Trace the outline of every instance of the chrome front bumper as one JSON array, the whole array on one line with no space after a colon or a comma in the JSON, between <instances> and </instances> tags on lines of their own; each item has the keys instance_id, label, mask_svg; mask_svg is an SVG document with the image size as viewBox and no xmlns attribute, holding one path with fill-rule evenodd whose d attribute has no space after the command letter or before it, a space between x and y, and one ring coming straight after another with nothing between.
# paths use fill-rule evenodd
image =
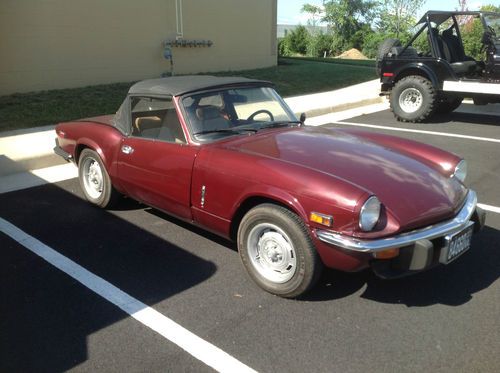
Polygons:
<instances>
[{"instance_id":1,"label":"chrome front bumper","mask_svg":"<svg viewBox=\"0 0 500 373\"><path fill-rule=\"evenodd\" d=\"M323 230L316 230L317 237L323 242L351 251L361 253L373 253L394 248L400 248L416 244L420 240L430 240L452 234L465 229L477 208L477 198L476 194L473 190L469 190L464 205L460 211L453 219L427 227L387 238L368 240L359 239ZM478 218L480 225L484 224L484 215Z\"/></svg>"}]
</instances>

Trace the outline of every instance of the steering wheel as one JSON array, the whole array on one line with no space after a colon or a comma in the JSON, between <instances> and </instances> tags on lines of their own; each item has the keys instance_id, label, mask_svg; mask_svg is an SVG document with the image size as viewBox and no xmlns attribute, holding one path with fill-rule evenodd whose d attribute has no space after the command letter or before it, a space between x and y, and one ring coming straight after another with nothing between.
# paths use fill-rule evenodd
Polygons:
<instances>
[{"instance_id":1,"label":"steering wheel","mask_svg":"<svg viewBox=\"0 0 500 373\"><path fill-rule=\"evenodd\" d=\"M259 110L250 115L247 119L249 121L253 121L256 116L260 114L267 114L272 122L273 120L274 122L274 117L272 113L269 111L264 109L260 109L262 110Z\"/></svg>"}]
</instances>

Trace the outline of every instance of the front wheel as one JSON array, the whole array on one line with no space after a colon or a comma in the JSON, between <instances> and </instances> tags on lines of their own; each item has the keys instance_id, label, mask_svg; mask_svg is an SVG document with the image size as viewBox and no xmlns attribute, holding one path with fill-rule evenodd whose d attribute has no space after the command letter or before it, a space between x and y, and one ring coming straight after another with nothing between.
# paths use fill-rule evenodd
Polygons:
<instances>
[{"instance_id":1,"label":"front wheel","mask_svg":"<svg viewBox=\"0 0 500 373\"><path fill-rule=\"evenodd\" d=\"M421 76L407 76L397 82L391 92L390 97L390 107L398 121L409 122L420 122L425 120L433 114L436 108L437 94L431 82L427 79Z\"/></svg>"},{"instance_id":2,"label":"front wheel","mask_svg":"<svg viewBox=\"0 0 500 373\"><path fill-rule=\"evenodd\" d=\"M323 266L313 244L307 229L301 219L294 213L280 206L269 204L262 204L249 211L243 218L238 230L238 248L242 262L250 276L261 288L273 294L289 298L298 297L310 289L317 282Z\"/></svg>"},{"instance_id":3,"label":"front wheel","mask_svg":"<svg viewBox=\"0 0 500 373\"><path fill-rule=\"evenodd\" d=\"M119 194L112 186L110 178L98 153L90 149L84 149L80 155L78 164L79 178L80 185L87 200L92 203L100 207L105 208L111 206L119 198Z\"/></svg>"}]
</instances>

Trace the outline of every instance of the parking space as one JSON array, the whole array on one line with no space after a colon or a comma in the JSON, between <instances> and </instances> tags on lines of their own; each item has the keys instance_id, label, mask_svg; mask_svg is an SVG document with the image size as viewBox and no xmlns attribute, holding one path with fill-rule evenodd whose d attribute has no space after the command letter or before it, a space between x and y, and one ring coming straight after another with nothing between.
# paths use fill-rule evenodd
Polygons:
<instances>
[{"instance_id":1,"label":"parking space","mask_svg":"<svg viewBox=\"0 0 500 373\"><path fill-rule=\"evenodd\" d=\"M368 271L352 274L326 271L315 289L302 300L286 300L267 294L255 286L244 272L234 244L133 201L126 200L115 210L99 210L85 202L76 179L0 194L1 217L99 278L200 338L189 352L179 339L165 337L152 326L147 326L107 300L109 293L99 295L75 279L75 273L65 273L27 249L28 241L18 242L0 232L1 262L1 296L0 371L96 371L211 371L206 362L192 355L212 345L228 355L221 358L261 372L343 371L348 372L370 371L409 372L420 370L470 372L496 372L500 366L500 247L500 214L489 210L485 230L474 239L471 250L452 264L415 276L395 281L381 281ZM500 113L473 113L465 104L448 119L425 124L398 123L387 110L336 121L328 126L366 129L417 140L452 151L465 157L469 163L468 184L478 192L480 203L500 208Z\"/></svg>"}]
</instances>

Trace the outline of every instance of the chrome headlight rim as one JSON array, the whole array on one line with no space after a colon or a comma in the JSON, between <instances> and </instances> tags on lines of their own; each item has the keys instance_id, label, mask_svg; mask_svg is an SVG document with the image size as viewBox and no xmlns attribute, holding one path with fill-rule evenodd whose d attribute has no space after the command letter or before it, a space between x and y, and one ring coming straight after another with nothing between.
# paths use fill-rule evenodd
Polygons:
<instances>
[{"instance_id":1,"label":"chrome headlight rim","mask_svg":"<svg viewBox=\"0 0 500 373\"><path fill-rule=\"evenodd\" d=\"M363 231L367 232L372 231L378 222L380 218L381 208L381 203L379 199L374 195L372 195L365 201L360 210L359 217L359 228Z\"/></svg>"},{"instance_id":2,"label":"chrome headlight rim","mask_svg":"<svg viewBox=\"0 0 500 373\"><path fill-rule=\"evenodd\" d=\"M462 159L455 167L454 171L452 176L455 177L463 183L465 181L467 174L467 161L464 159Z\"/></svg>"}]
</instances>

